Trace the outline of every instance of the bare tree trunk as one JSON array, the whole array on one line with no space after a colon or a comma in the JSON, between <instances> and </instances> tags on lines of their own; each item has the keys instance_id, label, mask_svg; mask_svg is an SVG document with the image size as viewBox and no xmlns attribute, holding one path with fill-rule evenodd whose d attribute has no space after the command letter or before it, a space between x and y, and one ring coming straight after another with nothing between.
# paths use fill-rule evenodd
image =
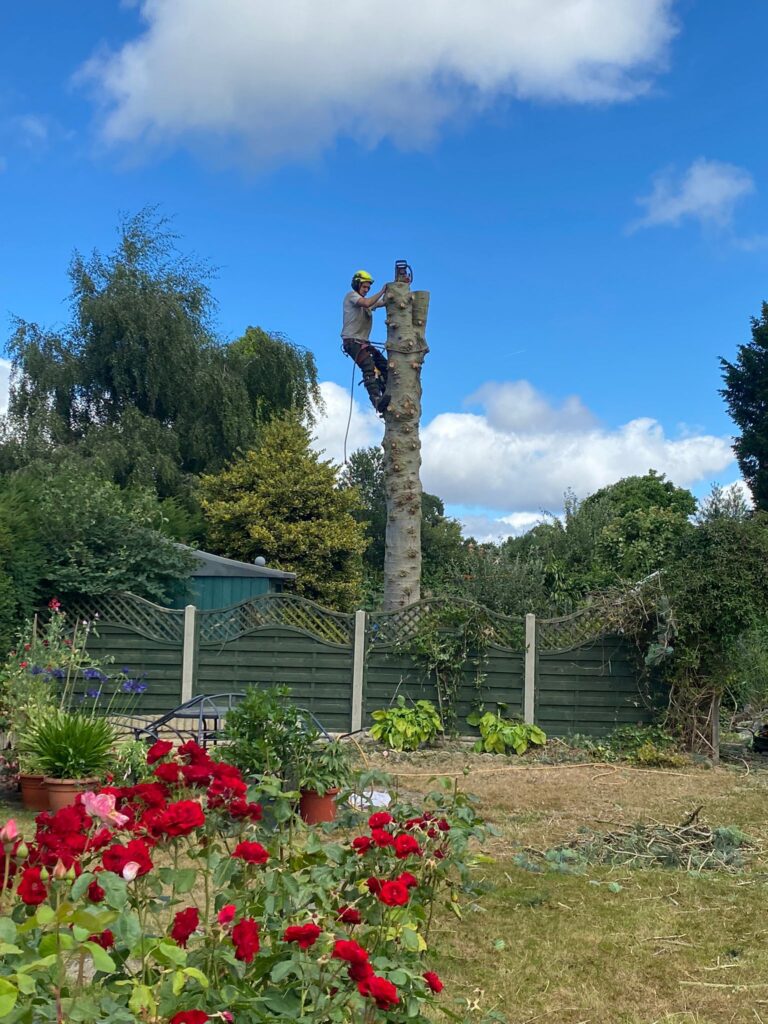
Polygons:
<instances>
[{"instance_id":1,"label":"bare tree trunk","mask_svg":"<svg viewBox=\"0 0 768 1024\"><path fill-rule=\"evenodd\" d=\"M421 411L421 368L428 349L425 336L430 294L425 291L411 292L408 283L399 282L388 285L386 296L387 320L387 349L389 368L387 388L392 400L385 415L384 454L384 471L387 511L384 576L384 610L394 611L420 600L422 488L420 479L421 449L419 430Z\"/></svg>"}]
</instances>

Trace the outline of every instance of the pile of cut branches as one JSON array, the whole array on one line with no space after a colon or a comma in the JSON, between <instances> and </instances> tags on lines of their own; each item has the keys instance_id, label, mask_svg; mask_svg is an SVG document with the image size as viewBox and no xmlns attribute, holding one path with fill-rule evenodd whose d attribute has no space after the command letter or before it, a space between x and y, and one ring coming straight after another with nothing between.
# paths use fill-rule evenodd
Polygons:
<instances>
[{"instance_id":1,"label":"pile of cut branches","mask_svg":"<svg viewBox=\"0 0 768 1024\"><path fill-rule=\"evenodd\" d=\"M576 838L562 845L543 852L529 848L518 861L522 867L537 865L563 871L581 871L588 865L601 864L621 865L632 868L668 867L696 872L711 870L739 871L744 868L747 859L756 848L756 842L735 826L710 827L699 820L700 806L677 826L655 822L649 824L639 823L603 833L584 828ZM536 858L532 865L529 858L532 853Z\"/></svg>"}]
</instances>

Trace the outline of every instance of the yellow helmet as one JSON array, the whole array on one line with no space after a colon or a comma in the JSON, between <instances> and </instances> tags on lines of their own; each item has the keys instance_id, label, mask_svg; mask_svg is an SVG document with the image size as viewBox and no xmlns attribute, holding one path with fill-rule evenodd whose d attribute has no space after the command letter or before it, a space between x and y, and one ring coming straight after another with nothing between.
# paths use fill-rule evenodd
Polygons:
<instances>
[{"instance_id":1,"label":"yellow helmet","mask_svg":"<svg viewBox=\"0 0 768 1024\"><path fill-rule=\"evenodd\" d=\"M374 280L372 276L365 270L358 270L354 275L352 279L351 285L354 290L357 286L363 283L367 283L372 284Z\"/></svg>"}]
</instances>

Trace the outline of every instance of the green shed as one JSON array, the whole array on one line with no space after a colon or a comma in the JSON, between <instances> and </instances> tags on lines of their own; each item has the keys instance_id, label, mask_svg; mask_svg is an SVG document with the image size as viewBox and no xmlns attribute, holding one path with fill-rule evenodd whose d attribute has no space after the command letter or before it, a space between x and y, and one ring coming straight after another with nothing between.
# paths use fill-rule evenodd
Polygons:
<instances>
[{"instance_id":1,"label":"green shed","mask_svg":"<svg viewBox=\"0 0 768 1024\"><path fill-rule=\"evenodd\" d=\"M285 584L295 580L295 574L270 568L260 559L253 563L242 562L199 550L192 550L198 564L188 580L186 592L175 599L171 606L180 608L190 603L203 610L223 608L262 594L282 592Z\"/></svg>"}]
</instances>

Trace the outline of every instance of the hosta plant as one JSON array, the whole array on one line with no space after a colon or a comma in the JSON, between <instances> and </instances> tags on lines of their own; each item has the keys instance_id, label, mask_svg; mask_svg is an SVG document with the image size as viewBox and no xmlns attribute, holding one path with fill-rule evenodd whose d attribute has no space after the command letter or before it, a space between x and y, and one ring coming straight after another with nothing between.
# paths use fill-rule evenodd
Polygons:
<instances>
[{"instance_id":1,"label":"hosta plant","mask_svg":"<svg viewBox=\"0 0 768 1024\"><path fill-rule=\"evenodd\" d=\"M545 745L547 735L536 725L503 718L500 713L477 711L467 716L467 722L479 729L481 735L472 748L477 752L482 752L503 754L512 751L521 756L532 745Z\"/></svg>"},{"instance_id":2,"label":"hosta plant","mask_svg":"<svg viewBox=\"0 0 768 1024\"><path fill-rule=\"evenodd\" d=\"M408 705L402 695L398 695L396 702L391 708L377 710L372 713L374 724L370 730L371 736L388 747L397 751L414 750L427 743L434 741L444 730L437 710L433 704L426 700L420 700Z\"/></svg>"},{"instance_id":3,"label":"hosta plant","mask_svg":"<svg viewBox=\"0 0 768 1024\"><path fill-rule=\"evenodd\" d=\"M425 806L363 815L357 834L307 831L295 817L295 794L283 792L278 779L263 779L258 795L270 804L269 828L262 817L262 804L234 766L213 759L192 741L177 748L161 740L147 752L153 780L81 794L74 806L38 816L36 835L25 841L11 820L0 831L0 1018L7 1024L204 1024L208 1021L261 1024L283 1020L305 1024L374 1024L375 1020L424 1023L443 983L429 967L429 923L438 902L456 906L457 892L468 892L468 867L484 834L469 805L451 790L434 793Z\"/></svg>"}]
</instances>

